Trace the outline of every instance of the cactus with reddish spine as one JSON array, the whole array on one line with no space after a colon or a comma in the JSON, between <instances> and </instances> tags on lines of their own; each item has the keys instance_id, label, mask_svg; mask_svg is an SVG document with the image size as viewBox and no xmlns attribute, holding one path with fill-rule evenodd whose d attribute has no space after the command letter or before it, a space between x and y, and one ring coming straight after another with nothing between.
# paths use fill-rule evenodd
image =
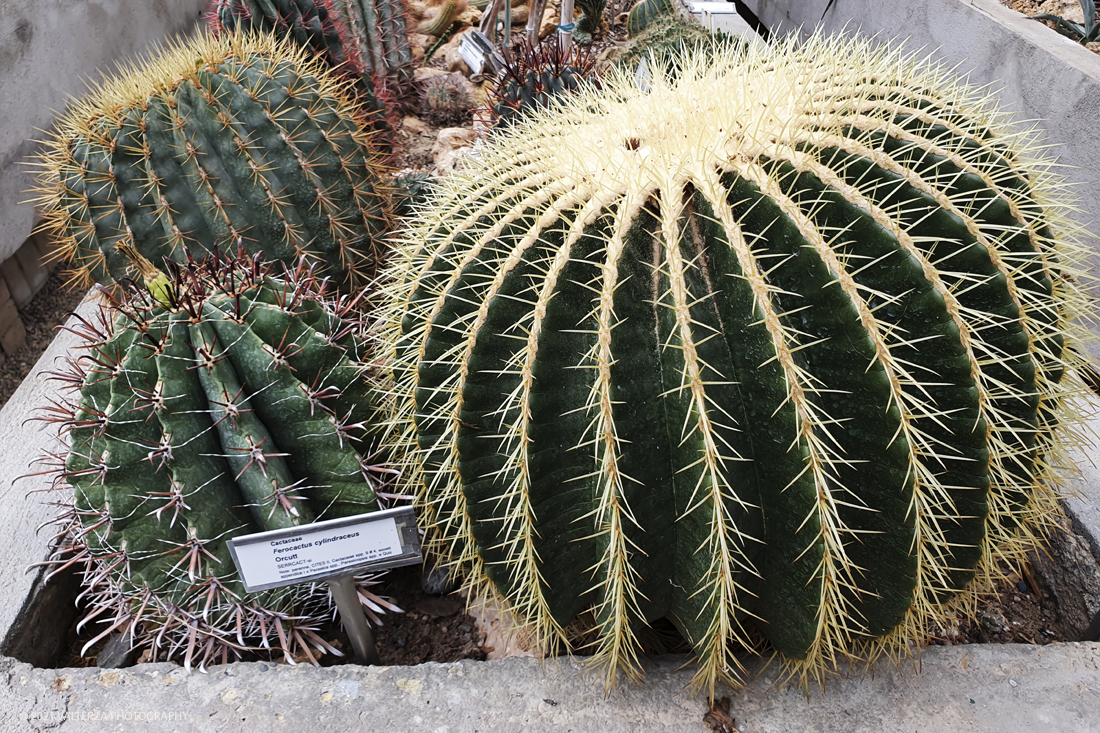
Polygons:
<instances>
[{"instance_id":1,"label":"cactus with reddish spine","mask_svg":"<svg viewBox=\"0 0 1100 733\"><path fill-rule=\"evenodd\" d=\"M269 277L253 258L211 259L172 267L165 276L125 246L140 261L147 287L130 287L99 312L100 324L86 323L79 329L86 351L58 376L76 393L54 409L52 420L62 423L69 451L55 456L56 489L72 493L67 512L58 519L62 538L47 566L81 565L92 614L105 628L96 638L118 630L134 635L134 644L149 647L154 657L181 657L186 665L224 660L261 647L291 658L314 647L339 654L314 632L331 614L325 586L296 586L248 594L238 578L226 542L236 536L378 510L378 492L394 471L374 461L370 443L371 393L364 379L370 354L348 300L327 301L322 285L304 265L278 278ZM369 614L392 605L365 591Z\"/></svg>"},{"instance_id":2,"label":"cactus with reddish spine","mask_svg":"<svg viewBox=\"0 0 1100 733\"><path fill-rule=\"evenodd\" d=\"M331 11L350 29L348 35L362 60L363 65L372 72L375 88L384 98L391 98L399 102L413 92L413 59L409 36L412 23L403 0L327 0Z\"/></svg>"},{"instance_id":3,"label":"cactus with reddish spine","mask_svg":"<svg viewBox=\"0 0 1100 733\"><path fill-rule=\"evenodd\" d=\"M852 39L793 39L774 47L697 47L677 61L655 63L645 87L620 70L488 140L477 158L443 180L402 237L393 258L384 314L390 378L378 391L390 400L389 445L416 445L402 475L418 498L428 551L466 570L468 591L498 598L551 653L584 638L611 685L619 671L640 676L641 635L655 620L670 618L696 650L696 685L714 695L717 682L744 683L739 647L778 653L782 677L815 682L848 661L909 656L931 630L953 621L1009 567L1020 565L1059 518L1067 449L1079 444L1082 354L1094 338L1077 319L1094 317L1096 303L1079 285L1088 252L1068 215L1074 204L1032 135L1011 129L987 93L967 88L930 62Z\"/></svg>"},{"instance_id":4,"label":"cactus with reddish spine","mask_svg":"<svg viewBox=\"0 0 1100 733\"><path fill-rule=\"evenodd\" d=\"M489 104L497 127L508 128L533 112L548 107L555 98L576 91L585 81L598 87L599 83L596 67L596 58L585 49L573 46L566 52L555 39L533 47L524 39L504 53L505 67L498 76L489 95Z\"/></svg>"},{"instance_id":5,"label":"cactus with reddish spine","mask_svg":"<svg viewBox=\"0 0 1100 733\"><path fill-rule=\"evenodd\" d=\"M386 170L345 86L303 49L269 35L232 35L217 39L205 36L171 47L144 64L102 84L65 114L39 165L44 169L38 189L46 227L60 244L54 256L72 266L73 278L80 287L124 278L132 267L117 245L129 243L155 264L166 258L181 262L186 248L198 255L216 249L228 252L242 242L247 250L290 265L305 255L343 287L353 287L372 276L382 251L381 241L391 228L389 202L381 180Z\"/></svg>"}]
</instances>

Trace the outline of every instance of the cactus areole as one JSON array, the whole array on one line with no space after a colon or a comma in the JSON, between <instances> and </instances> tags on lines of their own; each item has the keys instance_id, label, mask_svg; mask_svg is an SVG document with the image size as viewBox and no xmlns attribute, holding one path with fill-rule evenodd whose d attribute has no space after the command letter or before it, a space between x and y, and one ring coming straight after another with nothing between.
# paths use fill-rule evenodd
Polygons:
<instances>
[{"instance_id":1,"label":"cactus areole","mask_svg":"<svg viewBox=\"0 0 1100 733\"><path fill-rule=\"evenodd\" d=\"M346 288L372 278L389 225L389 200L379 184L384 173L370 133L348 88L308 51L269 35L226 35L218 40L205 35L162 51L141 66L103 83L63 116L40 164L43 169L38 192L47 228L59 243L55 257L70 265L74 281L81 286L120 280L133 270L117 246L127 242L157 266L166 257L182 263L186 249L198 256L216 249L230 251L242 241L249 252L263 252L265 260L294 266L303 255L320 265L320 272Z\"/></svg>"},{"instance_id":2,"label":"cactus areole","mask_svg":"<svg viewBox=\"0 0 1100 733\"><path fill-rule=\"evenodd\" d=\"M471 167L442 182L405 239L391 272L393 443L416 442L420 451L410 470L434 552L469 568L472 590L498 593L541 643L560 646L585 635L597 663L638 675L639 629L663 616L672 620L697 650L699 686L739 680L737 649L766 639L798 679L816 679L841 660L905 654L933 622L950 616L997 576L1000 561L1017 562L1058 512L1056 470L1076 429L1066 399L1077 392L1071 316L1086 312L1087 300L1073 283L1080 253L1059 184L1034 157L1035 142L999 121L990 99L948 80L941 70L893 51L850 40L815 39L798 48L696 50L676 70L656 69L646 90L624 74L610 74L602 91L583 88L496 137Z\"/></svg>"},{"instance_id":3,"label":"cactus areole","mask_svg":"<svg viewBox=\"0 0 1100 733\"><path fill-rule=\"evenodd\" d=\"M84 581L97 622L134 635L136 644L152 647L153 657L176 657L205 663L261 645L291 655L313 647L331 650L312 630L330 614L326 590L305 585L247 594L236 573L225 541L237 536L378 510L377 486L392 473L371 461L366 427L371 418L370 393L363 379L366 350L347 308L328 305L311 273L302 268L277 280L247 259L192 262L160 279L153 298L144 287L113 301L117 316L104 309L101 324L85 324L86 352L62 378L78 392L56 411L67 432L69 453L58 456L58 488L73 487L73 504L60 520L67 532L50 565L85 563Z\"/></svg>"}]
</instances>

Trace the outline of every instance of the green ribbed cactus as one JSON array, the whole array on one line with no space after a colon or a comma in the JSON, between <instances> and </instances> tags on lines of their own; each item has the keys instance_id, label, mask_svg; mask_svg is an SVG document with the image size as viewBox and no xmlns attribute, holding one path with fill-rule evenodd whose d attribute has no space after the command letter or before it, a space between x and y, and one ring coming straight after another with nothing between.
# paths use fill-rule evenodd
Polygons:
<instances>
[{"instance_id":1,"label":"green ribbed cactus","mask_svg":"<svg viewBox=\"0 0 1100 733\"><path fill-rule=\"evenodd\" d=\"M411 21L405 3L401 0L327 0L331 12L348 28L350 37L362 60L363 66L372 71L376 92L385 97L399 101L413 92L413 57L409 39Z\"/></svg>"},{"instance_id":2,"label":"green ribbed cactus","mask_svg":"<svg viewBox=\"0 0 1100 733\"><path fill-rule=\"evenodd\" d=\"M760 650L765 638L798 680L814 680L842 661L908 655L932 624L965 610L1006 564L1018 563L1058 513L1058 471L1078 426L1068 402L1081 390L1074 349L1082 335L1070 320L1093 307L1074 283L1081 254L1063 188L1033 156L1037 143L999 120L991 99L959 85L931 64L857 41L818 38L768 49L695 51L673 71L657 67L646 90L620 72L492 140L472 164L446 179L402 239L389 287L391 444L420 448L403 475L417 492L429 550L467 570L470 591L498 595L543 646L560 649L586 634L597 665L638 676L639 632L658 618L670 618L693 645L700 665L695 682L712 694L717 681L740 683L739 645Z\"/></svg>"},{"instance_id":3,"label":"green ribbed cactus","mask_svg":"<svg viewBox=\"0 0 1100 733\"><path fill-rule=\"evenodd\" d=\"M335 66L348 61L338 27L334 22L325 3L311 0L213 0L207 12L207 21L219 36L223 32L231 33L241 30L282 34L288 35L299 45L322 57L329 66Z\"/></svg>"},{"instance_id":4,"label":"green ribbed cactus","mask_svg":"<svg viewBox=\"0 0 1100 733\"><path fill-rule=\"evenodd\" d=\"M218 39L203 36L166 49L142 65L105 82L76 104L59 122L40 164L43 170L38 192L48 231L60 244L55 256L71 266L77 284L118 280L132 270L128 259L117 250L120 243L130 243L155 264L167 258L182 262L185 248L199 254L216 249L231 251L241 242L249 252L262 252L267 260L294 264L304 254L343 286L352 287L373 275L390 222L389 203L380 182L385 170L344 86L305 51L270 36L228 36Z\"/></svg>"},{"instance_id":5,"label":"green ribbed cactus","mask_svg":"<svg viewBox=\"0 0 1100 733\"><path fill-rule=\"evenodd\" d=\"M679 57L720 43L742 46L744 42L720 31L710 33L693 19L685 19L677 14L669 14L658 18L628 43L612 61L628 73L635 73L643 59L650 58L657 64L672 68Z\"/></svg>"},{"instance_id":6,"label":"green ribbed cactus","mask_svg":"<svg viewBox=\"0 0 1100 733\"><path fill-rule=\"evenodd\" d=\"M566 52L557 41L531 46L525 39L504 54L505 66L496 79L489 95L489 104L495 118L494 124L500 128L507 128L534 112L550 105L555 98L575 91L586 81L599 86L595 57L584 49L572 47Z\"/></svg>"},{"instance_id":7,"label":"green ribbed cactus","mask_svg":"<svg viewBox=\"0 0 1100 733\"><path fill-rule=\"evenodd\" d=\"M135 288L110 302L117 315L103 309L99 326L86 323L84 353L62 377L77 393L53 415L67 433L69 453L57 457L58 489L73 490L71 504L59 521L67 531L48 565L81 564L92 617L107 627L97 638L116 630L134 634L134 645L150 647L154 656L207 664L258 646L291 656L314 649L333 651L314 631L332 615L325 587L295 586L248 594L239 580L225 541L237 536L378 510L377 489L393 470L374 462L368 435L373 407L364 375L370 356L346 302L336 308L324 299L323 287L303 265L279 279L268 277L254 259L209 259L159 273L145 260L142 269L149 289Z\"/></svg>"},{"instance_id":8,"label":"green ribbed cactus","mask_svg":"<svg viewBox=\"0 0 1100 733\"><path fill-rule=\"evenodd\" d=\"M678 14L672 0L641 0L629 10L626 26L627 24L628 38L634 39L646 30L653 23L665 17Z\"/></svg>"},{"instance_id":9,"label":"green ribbed cactus","mask_svg":"<svg viewBox=\"0 0 1100 733\"><path fill-rule=\"evenodd\" d=\"M377 87L373 70L365 66L357 44L350 37L347 23L337 14L333 13L328 0L212 0L207 16L207 23L215 35L240 31L269 33L288 38L311 53L336 75L348 82L348 92L355 91L359 108L368 121L368 128L378 133L378 142L387 152L392 145L391 135L398 119L396 101Z\"/></svg>"}]
</instances>

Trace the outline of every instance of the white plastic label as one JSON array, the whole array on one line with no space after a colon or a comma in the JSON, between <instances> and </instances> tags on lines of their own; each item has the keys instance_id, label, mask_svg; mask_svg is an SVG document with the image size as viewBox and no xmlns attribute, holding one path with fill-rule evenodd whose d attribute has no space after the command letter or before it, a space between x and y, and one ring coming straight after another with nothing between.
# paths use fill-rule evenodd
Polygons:
<instances>
[{"instance_id":1,"label":"white plastic label","mask_svg":"<svg viewBox=\"0 0 1100 733\"><path fill-rule=\"evenodd\" d=\"M229 542L234 561L248 591L278 587L308 580L337 576L360 567L383 563L389 565L410 563L385 563L386 559L395 559L411 553L410 562L419 561L419 547L404 548L397 521L406 515L394 516L392 510L342 519L320 522L291 529L278 530L237 537Z\"/></svg>"}]
</instances>

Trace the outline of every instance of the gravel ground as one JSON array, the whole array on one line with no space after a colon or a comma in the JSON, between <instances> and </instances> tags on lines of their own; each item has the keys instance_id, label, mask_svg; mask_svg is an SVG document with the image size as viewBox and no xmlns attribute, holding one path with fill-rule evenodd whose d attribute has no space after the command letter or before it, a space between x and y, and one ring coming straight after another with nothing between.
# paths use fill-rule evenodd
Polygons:
<instances>
[{"instance_id":1,"label":"gravel ground","mask_svg":"<svg viewBox=\"0 0 1100 733\"><path fill-rule=\"evenodd\" d=\"M56 271L31 302L19 311L27 332L26 345L0 365L0 409L7 402L53 339L57 327L64 323L67 317L83 299L84 292L66 290L63 286L64 280Z\"/></svg>"}]
</instances>

